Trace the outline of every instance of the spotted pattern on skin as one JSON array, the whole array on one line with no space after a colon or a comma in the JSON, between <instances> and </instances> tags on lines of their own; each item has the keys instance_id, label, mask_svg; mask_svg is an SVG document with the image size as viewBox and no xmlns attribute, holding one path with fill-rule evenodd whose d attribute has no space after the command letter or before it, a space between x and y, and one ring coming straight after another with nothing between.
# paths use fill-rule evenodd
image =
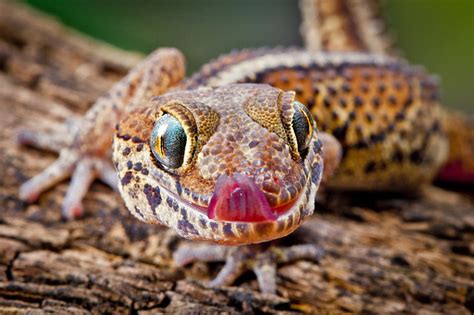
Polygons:
<instances>
[{"instance_id":1,"label":"spotted pattern on skin","mask_svg":"<svg viewBox=\"0 0 474 315\"><path fill-rule=\"evenodd\" d=\"M281 158L281 154L289 153L288 138L264 97L253 96L239 103L239 118L224 119L220 113L229 114L224 106L234 91L227 91L228 99L217 97L220 106L209 106L215 99L215 93L230 83L247 82L264 83L295 92L296 98L310 109L320 129L333 134L341 143L343 151L342 164L328 185L334 189L401 190L412 189L430 180L444 159L447 145L440 113L436 82L421 69L409 67L404 61L382 56L358 53L310 53L302 50L277 48L238 52L219 58L205 66L203 70L184 82L175 91L158 98L163 104L175 101L185 94L184 89L191 90L185 106L191 110L197 123L210 114L217 113L218 119L211 119L207 124L208 130L199 136L203 136L189 168L182 174L170 174L163 171L154 159L149 147L149 133L157 116L156 99L145 106L137 109L121 123L114 147L114 154L121 178L128 184L120 187L129 208L135 205L142 210L145 222L160 222L176 229L183 236L195 239L204 239L229 244L244 244L277 238L287 234L299 225L304 217L312 213L314 196L321 177L320 144L316 140L309 151L315 163L309 165L307 156L303 168L283 177L277 172L284 172L287 160ZM267 228L268 224L225 223L211 220L199 209L191 209L189 205L206 206L218 175L244 170L251 172L268 166L272 160L271 171L294 184L284 188L285 182L276 189L268 173L257 177L258 183L272 204L284 202L297 194L296 188L304 187L305 192L300 193L298 203L312 202L289 212ZM155 214L143 193L143 183L159 188L162 201ZM182 223L182 206L187 210L187 224ZM146 174L132 169L140 161ZM139 149L131 140L134 136L142 140ZM119 154L127 147L132 151L125 156ZM206 114L197 115L198 108L206 108ZM244 127L251 133L241 133L238 128ZM255 100L260 106L252 105L247 100ZM206 89L201 86L221 87L217 89ZM287 143L281 147L276 140ZM131 179L128 170L134 174Z\"/></svg>"},{"instance_id":2,"label":"spotted pattern on skin","mask_svg":"<svg viewBox=\"0 0 474 315\"><path fill-rule=\"evenodd\" d=\"M110 150L112 137L115 125L126 112L134 108L145 100L154 95L158 95L162 93L178 83L184 76L184 57L177 49L171 48L164 48L156 50L134 68L128 75L119 82L108 92L97 100L93 107L89 110L81 121L81 127L75 135L72 147L79 150L83 154L107 155ZM159 73L161 75L153 75ZM123 154L127 154L126 150Z\"/></svg>"},{"instance_id":3,"label":"spotted pattern on skin","mask_svg":"<svg viewBox=\"0 0 474 315\"><path fill-rule=\"evenodd\" d=\"M245 244L266 241L284 236L296 229L314 210L314 200L319 181L312 175L313 169L321 169L321 145L317 132L313 133L308 152L303 159L295 159L285 134L278 135L264 127L265 115L260 119L248 115L245 111L264 103L268 107L274 106L272 112L281 112L282 106L289 106L293 103L294 93L280 90L266 85L241 84L217 88L204 88L191 91L175 91L153 99L146 109L136 109L121 121L114 142L114 157L120 177L124 183L119 188L129 209L139 208L142 215L134 213L137 218L152 223L162 223L176 229L180 235L192 239L204 239L226 244ZM245 174L254 180L256 184L264 193L271 206L280 206L292 201L288 211L281 215L276 221L255 223L239 222L226 222L209 219L205 209L211 197L217 178L222 174L231 175L237 173ZM191 112L197 126L195 130L201 137L197 142L191 166L183 173L168 172L154 159L149 143L151 131L163 108L169 108L170 104L179 104ZM122 153L127 146L131 153L124 157ZM141 139L141 143L134 143L133 136ZM141 171L145 168L150 172L144 176ZM212 118L211 112L216 114L218 119ZM146 144L138 151L138 145ZM140 130L135 127L141 122Z\"/></svg>"},{"instance_id":4,"label":"spotted pattern on skin","mask_svg":"<svg viewBox=\"0 0 474 315\"><path fill-rule=\"evenodd\" d=\"M305 71L288 69L279 73L291 78L288 83L278 82L278 75L270 74L262 78L262 82L270 81L274 85L286 89L296 89L299 85L301 90L296 97L305 104L313 104L311 110L322 131L333 134L341 143L343 150L343 159L333 178L328 185L340 189L373 189L395 190L415 188L421 183L431 181L446 156L446 139L440 125L440 115L435 84L430 78L425 78L422 73L412 71L406 68L394 66L384 68L367 65L342 69L342 80L329 71ZM310 80L292 79L302 75L307 78L314 76L323 82L312 83ZM312 93L306 93L311 85ZM354 176L360 180L354 181ZM394 156L401 156L394 160Z\"/></svg>"},{"instance_id":5,"label":"spotted pattern on skin","mask_svg":"<svg viewBox=\"0 0 474 315\"><path fill-rule=\"evenodd\" d=\"M313 212L316 191L320 182L322 166L320 141L316 132L304 157L294 150L294 140L287 131L294 95L310 109L322 130L332 133L342 144L344 152L342 164L330 184L333 189L411 189L429 181L444 159L446 146L435 82L421 70L408 67L405 62L387 57L359 53L312 53L296 49L278 48L241 51L218 58L188 80L179 83L184 75L184 57L176 49L159 49L141 63L94 104L93 108L86 114L67 154L62 152L59 162L24 187L23 198L28 200L67 175L75 163L92 156L106 159L115 125L114 160L119 176L119 188L128 208L139 219L152 223L161 223L178 230L179 234L189 238L210 240L230 244L243 244L271 240L288 234L300 225L304 218ZM274 222L258 223L224 222L209 219L200 206L206 207L218 176L235 172L251 174L272 205L280 205L298 195L288 211ZM185 123L186 133L193 134L186 166L174 172L167 172L154 157L149 144L150 133L156 120L165 108ZM261 85L226 85L241 82L268 83L288 92ZM149 96L167 93L146 103Z\"/></svg>"},{"instance_id":6,"label":"spotted pattern on skin","mask_svg":"<svg viewBox=\"0 0 474 315\"><path fill-rule=\"evenodd\" d=\"M313 0L301 0L301 12L303 15L302 34L305 41L305 46L308 50L315 51L346 51L351 52L362 51L386 55L392 55L396 54L392 40L386 32L387 29L383 20L380 15L381 10L380 5L380 1L372 0L331 0L327 1Z\"/></svg>"},{"instance_id":7,"label":"spotted pattern on skin","mask_svg":"<svg viewBox=\"0 0 474 315\"><path fill-rule=\"evenodd\" d=\"M295 90L296 99L306 105L311 111L321 131L333 134L342 145L343 155L341 163L332 179L327 183L331 189L356 190L411 190L431 181L447 157L448 144L444 129L439 101L437 80L419 68L410 66L402 60L376 55L360 53L311 53L303 50L291 49L268 49L267 54L227 66L212 77L207 78L196 75L184 83L182 87L191 88L196 83L212 86L220 86L233 82L266 83L284 90ZM274 132L279 133L279 126L275 123ZM221 64L218 58L215 63Z\"/></svg>"}]
</instances>

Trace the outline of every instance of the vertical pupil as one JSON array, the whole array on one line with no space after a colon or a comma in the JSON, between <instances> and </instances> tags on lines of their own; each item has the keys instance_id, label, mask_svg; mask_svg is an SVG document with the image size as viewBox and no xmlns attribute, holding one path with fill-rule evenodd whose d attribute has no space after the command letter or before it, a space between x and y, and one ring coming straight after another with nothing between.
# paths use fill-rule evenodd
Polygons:
<instances>
[{"instance_id":1,"label":"vertical pupil","mask_svg":"<svg viewBox=\"0 0 474 315\"><path fill-rule=\"evenodd\" d=\"M174 117L169 114L165 114L159 118L153 129L151 137L151 145L153 154L160 163L166 167L171 168L179 168L183 163L187 139L186 134L180 122Z\"/></svg>"},{"instance_id":2,"label":"vertical pupil","mask_svg":"<svg viewBox=\"0 0 474 315\"><path fill-rule=\"evenodd\" d=\"M296 138L298 147L298 151L301 151L307 149L312 132L312 124L309 116L304 105L298 102L295 102L295 112L293 116L293 128Z\"/></svg>"},{"instance_id":3,"label":"vertical pupil","mask_svg":"<svg viewBox=\"0 0 474 315\"><path fill-rule=\"evenodd\" d=\"M164 145L165 141L163 141L163 137L165 136L161 136L160 138L159 136L159 145L157 145L158 149L159 149L159 153L161 156L165 156L166 155Z\"/></svg>"}]
</instances>

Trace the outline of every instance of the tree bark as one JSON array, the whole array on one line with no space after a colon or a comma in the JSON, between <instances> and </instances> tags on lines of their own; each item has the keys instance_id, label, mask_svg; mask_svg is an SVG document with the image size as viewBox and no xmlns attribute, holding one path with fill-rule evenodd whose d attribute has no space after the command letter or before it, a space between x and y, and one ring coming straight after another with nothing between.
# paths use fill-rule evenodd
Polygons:
<instances>
[{"instance_id":1,"label":"tree bark","mask_svg":"<svg viewBox=\"0 0 474 315\"><path fill-rule=\"evenodd\" d=\"M415 196L368 194L328 194L324 203L318 204L318 212L295 233L281 242L285 244L316 243L327 251L320 263L301 261L278 268L278 297L259 293L254 275L243 275L234 287L207 289L204 282L214 276L221 265L198 263L186 268L177 268L172 262L171 253L180 243L173 232L164 227L142 224L129 214L119 196L100 183L95 183L85 200L86 217L74 222L62 221L59 208L68 183L63 183L43 195L37 203L28 205L18 200L18 188L21 183L36 174L55 159L54 155L15 145L15 132L20 128L46 129L52 124L84 113L97 97L123 76L142 56L116 49L68 30L52 19L21 5L3 1L0 8L0 313L26 313L32 311L62 313L236 313L347 312L372 314L393 313L435 313L472 314L474 307L474 196L430 187Z\"/></svg>"}]
</instances>

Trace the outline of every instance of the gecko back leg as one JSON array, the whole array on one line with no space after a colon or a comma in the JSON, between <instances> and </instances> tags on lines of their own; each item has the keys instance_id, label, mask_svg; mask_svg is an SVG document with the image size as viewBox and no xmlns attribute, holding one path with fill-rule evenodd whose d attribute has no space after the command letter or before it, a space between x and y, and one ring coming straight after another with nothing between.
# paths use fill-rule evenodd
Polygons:
<instances>
[{"instance_id":1,"label":"gecko back leg","mask_svg":"<svg viewBox=\"0 0 474 315\"><path fill-rule=\"evenodd\" d=\"M21 144L25 144L60 153L59 158L42 172L26 182L20 188L20 198L29 202L35 201L40 194L68 177L72 178L71 182L63 202L62 211L65 218L75 218L81 216L83 211L81 202L92 182L97 178L116 189L117 176L110 159L110 151L115 125L123 114L146 101L152 96L161 94L178 83L184 76L184 58L180 52L175 49L163 48L157 50L139 64L123 79L115 85L104 96L100 97L80 122L68 128L56 128L52 134L42 132L20 131L17 141Z\"/></svg>"}]
</instances>

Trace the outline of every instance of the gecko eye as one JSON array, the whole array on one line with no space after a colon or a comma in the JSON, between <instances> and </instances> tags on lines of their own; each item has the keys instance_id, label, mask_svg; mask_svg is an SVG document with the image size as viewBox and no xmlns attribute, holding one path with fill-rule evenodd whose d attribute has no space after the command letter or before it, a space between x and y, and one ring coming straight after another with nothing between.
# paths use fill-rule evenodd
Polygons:
<instances>
[{"instance_id":1,"label":"gecko eye","mask_svg":"<svg viewBox=\"0 0 474 315\"><path fill-rule=\"evenodd\" d=\"M301 156L308 148L313 134L313 128L314 122L311 114L305 105L295 100L293 104L294 108L294 111L292 119L292 128L296 139L297 149Z\"/></svg>"},{"instance_id":2,"label":"gecko eye","mask_svg":"<svg viewBox=\"0 0 474 315\"><path fill-rule=\"evenodd\" d=\"M179 120L171 115L166 113L161 116L155 124L151 136L151 146L152 152L156 159L165 167L169 169L176 169L182 167L186 151L187 135Z\"/></svg>"}]
</instances>

